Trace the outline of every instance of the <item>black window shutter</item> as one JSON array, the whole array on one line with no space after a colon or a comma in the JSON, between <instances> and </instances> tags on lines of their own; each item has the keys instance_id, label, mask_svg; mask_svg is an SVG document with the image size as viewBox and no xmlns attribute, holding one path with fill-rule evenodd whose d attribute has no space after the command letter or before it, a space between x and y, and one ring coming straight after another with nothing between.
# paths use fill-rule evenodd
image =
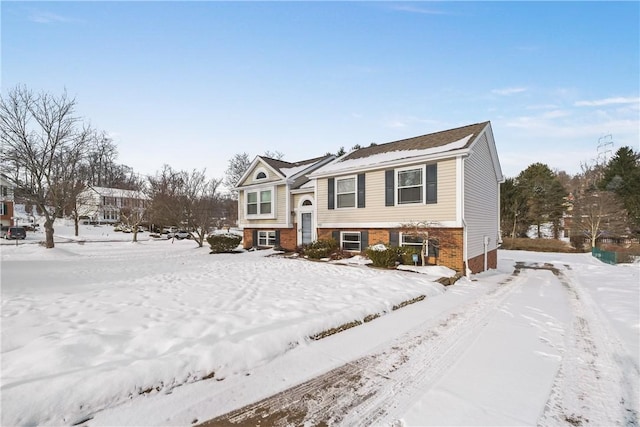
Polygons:
<instances>
[{"instance_id":1,"label":"black window shutter","mask_svg":"<svg viewBox=\"0 0 640 427\"><path fill-rule=\"evenodd\" d=\"M361 232L361 251L363 251L369 246L368 239L368 230L367 232L366 230Z\"/></svg>"},{"instance_id":2,"label":"black window shutter","mask_svg":"<svg viewBox=\"0 0 640 427\"><path fill-rule=\"evenodd\" d=\"M280 246L280 230L275 230L275 246Z\"/></svg>"},{"instance_id":3,"label":"black window shutter","mask_svg":"<svg viewBox=\"0 0 640 427\"><path fill-rule=\"evenodd\" d=\"M332 231L332 237L340 246L340 231L339 231L335 230L337 231Z\"/></svg>"},{"instance_id":4,"label":"black window shutter","mask_svg":"<svg viewBox=\"0 0 640 427\"><path fill-rule=\"evenodd\" d=\"M393 247L398 247L399 245L399 232L397 231L389 231L389 245Z\"/></svg>"},{"instance_id":5,"label":"black window shutter","mask_svg":"<svg viewBox=\"0 0 640 427\"><path fill-rule=\"evenodd\" d=\"M437 164L431 164L426 166L426 188L427 192L426 201L427 204L433 203L437 203Z\"/></svg>"},{"instance_id":6,"label":"black window shutter","mask_svg":"<svg viewBox=\"0 0 640 427\"><path fill-rule=\"evenodd\" d=\"M253 229L252 234L253 247L257 247L258 245L258 231Z\"/></svg>"},{"instance_id":7,"label":"black window shutter","mask_svg":"<svg viewBox=\"0 0 640 427\"><path fill-rule=\"evenodd\" d=\"M394 206L394 178L395 170L386 170L385 173L385 206Z\"/></svg>"},{"instance_id":8,"label":"black window shutter","mask_svg":"<svg viewBox=\"0 0 640 427\"><path fill-rule=\"evenodd\" d=\"M328 178L328 209L334 209L335 207L335 179L333 178Z\"/></svg>"},{"instance_id":9,"label":"black window shutter","mask_svg":"<svg viewBox=\"0 0 640 427\"><path fill-rule=\"evenodd\" d=\"M360 208L364 208L365 206L365 175L363 172L362 174L358 174L357 179L357 207Z\"/></svg>"}]
</instances>

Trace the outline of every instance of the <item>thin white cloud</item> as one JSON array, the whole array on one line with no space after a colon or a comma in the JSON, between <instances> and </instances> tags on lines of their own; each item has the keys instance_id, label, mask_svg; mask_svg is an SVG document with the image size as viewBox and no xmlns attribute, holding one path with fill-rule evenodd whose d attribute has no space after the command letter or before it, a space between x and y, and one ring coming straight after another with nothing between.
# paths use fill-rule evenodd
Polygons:
<instances>
[{"instance_id":1,"label":"thin white cloud","mask_svg":"<svg viewBox=\"0 0 640 427\"><path fill-rule=\"evenodd\" d=\"M66 23L79 22L77 20L60 15L53 13L39 10L35 10L30 12L28 19L33 22L38 23L46 24L53 23Z\"/></svg>"},{"instance_id":2,"label":"thin white cloud","mask_svg":"<svg viewBox=\"0 0 640 427\"><path fill-rule=\"evenodd\" d=\"M542 113L542 117L546 119L553 119L558 118L567 117L571 115L571 111L557 109L555 110L549 111Z\"/></svg>"},{"instance_id":3,"label":"thin white cloud","mask_svg":"<svg viewBox=\"0 0 640 427\"><path fill-rule=\"evenodd\" d=\"M586 101L578 101L574 103L574 106L582 107L583 106L592 107L622 104L636 104L640 103L640 98L636 97L611 97L605 99Z\"/></svg>"},{"instance_id":4,"label":"thin white cloud","mask_svg":"<svg viewBox=\"0 0 640 427\"><path fill-rule=\"evenodd\" d=\"M513 94L525 92L528 88L520 87L510 87L512 88L495 89L491 91L491 92L495 94L508 96Z\"/></svg>"}]
</instances>

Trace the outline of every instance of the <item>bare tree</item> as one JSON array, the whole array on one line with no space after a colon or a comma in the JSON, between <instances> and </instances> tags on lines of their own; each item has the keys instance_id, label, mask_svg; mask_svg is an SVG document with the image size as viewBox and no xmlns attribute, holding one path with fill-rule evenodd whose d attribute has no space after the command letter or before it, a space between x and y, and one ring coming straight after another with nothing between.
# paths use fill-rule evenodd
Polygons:
<instances>
[{"instance_id":1,"label":"bare tree","mask_svg":"<svg viewBox=\"0 0 640 427\"><path fill-rule=\"evenodd\" d=\"M37 95L23 86L18 86L0 99L0 135L2 142L2 165L9 180L15 185L16 190L27 202L35 204L45 217L45 247L53 248L54 219L61 214L70 196L69 187L75 185L62 166L65 159L78 156L87 148L89 131L75 115L76 100L69 98L65 91L61 96L57 97L44 92Z\"/></svg>"},{"instance_id":2,"label":"bare tree","mask_svg":"<svg viewBox=\"0 0 640 427\"><path fill-rule=\"evenodd\" d=\"M573 207L573 223L574 233L589 238L592 248L596 246L597 239L605 235L618 236L626 232L627 214L622 203L616 194L610 191L604 191L592 189L586 191L578 196L574 202Z\"/></svg>"},{"instance_id":3,"label":"bare tree","mask_svg":"<svg viewBox=\"0 0 640 427\"><path fill-rule=\"evenodd\" d=\"M180 198L182 194L182 189L184 185L184 177L182 172L174 171L170 166L165 164L162 170L156 173L156 175L148 178L149 185L148 194L150 198L150 205L148 209L148 217L152 224L160 227L165 225L172 226L178 226L183 220L183 215Z\"/></svg>"},{"instance_id":4,"label":"bare tree","mask_svg":"<svg viewBox=\"0 0 640 427\"><path fill-rule=\"evenodd\" d=\"M422 266L428 265L429 247L432 247L436 250L433 252L439 252L440 248L451 248L456 246L456 240L448 229L442 227L440 223L436 221L424 220L413 220L400 225L402 231L404 235L409 237L416 244L421 244L420 254ZM401 246L403 242L399 242Z\"/></svg>"},{"instance_id":5,"label":"bare tree","mask_svg":"<svg viewBox=\"0 0 640 427\"><path fill-rule=\"evenodd\" d=\"M264 156L270 158L278 160L282 160L284 158L284 154L282 152L278 151L277 150L273 152L269 150L267 150L264 152Z\"/></svg>"},{"instance_id":6,"label":"bare tree","mask_svg":"<svg viewBox=\"0 0 640 427\"><path fill-rule=\"evenodd\" d=\"M130 229L132 233L132 241L137 243L137 236L141 226L146 220L146 213L148 205L148 201L146 196L142 187L136 191L132 190L128 190L130 197L123 198L123 204L125 205L120 208L120 222Z\"/></svg>"},{"instance_id":7,"label":"bare tree","mask_svg":"<svg viewBox=\"0 0 640 427\"><path fill-rule=\"evenodd\" d=\"M222 180L218 179L207 180L204 170L200 171L193 170L191 173L184 173L183 205L188 226L200 248L202 247L206 236L214 226L216 222L215 212L218 199L217 194L217 190Z\"/></svg>"},{"instance_id":8,"label":"bare tree","mask_svg":"<svg viewBox=\"0 0 640 427\"><path fill-rule=\"evenodd\" d=\"M229 161L228 167L225 173L224 183L234 198L237 199L237 191L234 190L240 179L245 173L251 164L251 161L248 154L246 153L237 154L231 159Z\"/></svg>"}]
</instances>

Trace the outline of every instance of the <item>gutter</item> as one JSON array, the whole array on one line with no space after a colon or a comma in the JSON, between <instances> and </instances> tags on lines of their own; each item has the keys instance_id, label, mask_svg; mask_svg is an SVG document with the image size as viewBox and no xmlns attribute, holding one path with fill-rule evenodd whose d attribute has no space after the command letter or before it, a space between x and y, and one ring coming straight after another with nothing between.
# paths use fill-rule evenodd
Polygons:
<instances>
[{"instance_id":1,"label":"gutter","mask_svg":"<svg viewBox=\"0 0 640 427\"><path fill-rule=\"evenodd\" d=\"M375 163L350 167L331 169L327 170L326 172L321 170L308 175L308 179L316 179L351 173L355 173L369 171L389 168L411 164L436 160L449 159L459 157L468 157L471 152L471 148L467 148L454 151L450 151L445 153L432 154L415 157L410 156L382 163Z\"/></svg>"}]
</instances>

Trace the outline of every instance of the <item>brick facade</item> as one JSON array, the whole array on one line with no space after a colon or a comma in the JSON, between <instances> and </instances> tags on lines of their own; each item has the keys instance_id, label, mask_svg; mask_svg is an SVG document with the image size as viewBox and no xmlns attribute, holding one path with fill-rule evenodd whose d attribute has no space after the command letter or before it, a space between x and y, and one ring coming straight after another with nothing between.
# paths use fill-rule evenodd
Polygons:
<instances>
[{"instance_id":1,"label":"brick facade","mask_svg":"<svg viewBox=\"0 0 640 427\"><path fill-rule=\"evenodd\" d=\"M0 223L4 226L9 226L14 225L13 219L14 213L14 205L13 201L8 201L2 200L0 203L3 204L0 217Z\"/></svg>"},{"instance_id":2,"label":"brick facade","mask_svg":"<svg viewBox=\"0 0 640 427\"><path fill-rule=\"evenodd\" d=\"M472 273L478 273L484 271L484 254L483 254L470 259L469 258L468 267ZM487 265L488 269L497 269L497 249L495 249L487 252Z\"/></svg>"},{"instance_id":3,"label":"brick facade","mask_svg":"<svg viewBox=\"0 0 640 427\"><path fill-rule=\"evenodd\" d=\"M429 235L433 238L437 238L440 242L439 254L437 258L429 257L428 264L445 266L461 273L465 274L465 264L463 256L463 228L450 228L429 229ZM377 229L351 228L347 231L361 232L368 231L368 245L381 244L390 245L390 231L403 231L399 229ZM273 229L279 232L280 238L280 247L288 251L293 251L297 246L297 227L283 228ZM474 273L484 271L484 255L480 255L469 260L468 268ZM248 249L254 247L253 232L267 229L259 229L245 228L243 238L243 248ZM493 269L497 268L497 250L488 251L488 258L487 262L488 268ZM318 240L332 239L332 232L341 230L323 228L318 230Z\"/></svg>"},{"instance_id":4,"label":"brick facade","mask_svg":"<svg viewBox=\"0 0 640 427\"><path fill-rule=\"evenodd\" d=\"M439 240L441 244L438 258L429 257L428 262L433 265L440 265L445 266L459 272L464 272L463 246L463 230L460 228L453 228L449 229L441 228L436 228L428 230L430 236ZM392 230L386 229L375 229L351 228L347 231L361 232L368 231L368 242L370 246L379 243L390 245L390 231L395 231L402 232L401 228ZM334 229L318 229L318 240L331 239L333 231L341 231Z\"/></svg>"},{"instance_id":5,"label":"brick facade","mask_svg":"<svg viewBox=\"0 0 640 427\"><path fill-rule=\"evenodd\" d=\"M279 232L280 247L288 251L293 251L297 246L297 231L295 227L293 228L283 228L265 229L261 229L245 228L243 231L243 246L245 249L249 249L257 245L256 241L254 245L253 236L254 231L275 231Z\"/></svg>"}]
</instances>

